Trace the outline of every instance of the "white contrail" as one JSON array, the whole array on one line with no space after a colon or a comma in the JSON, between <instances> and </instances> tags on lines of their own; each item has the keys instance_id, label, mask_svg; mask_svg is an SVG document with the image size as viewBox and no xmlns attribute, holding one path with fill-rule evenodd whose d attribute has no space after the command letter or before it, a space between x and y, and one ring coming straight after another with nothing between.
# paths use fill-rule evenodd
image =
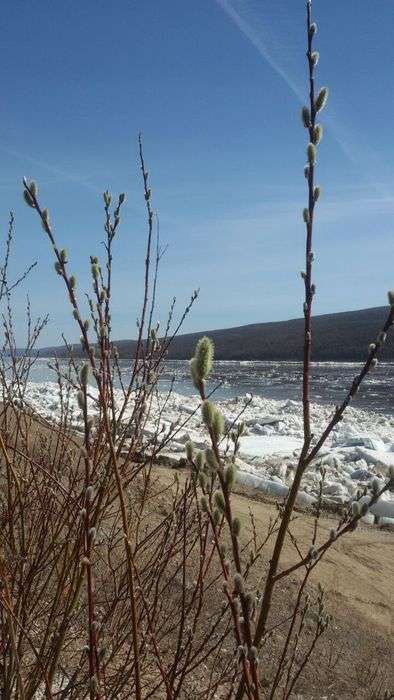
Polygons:
<instances>
[{"instance_id":1,"label":"white contrail","mask_svg":"<svg viewBox=\"0 0 394 700\"><path fill-rule=\"evenodd\" d=\"M273 57L268 47L267 41L263 35L262 29L260 26L258 33L251 25L234 7L232 3L228 0L215 0L219 6L228 16L241 32L245 36L272 68L284 81L295 95L302 102L304 98L302 90L296 84L289 75L278 63Z\"/></svg>"},{"instance_id":2,"label":"white contrail","mask_svg":"<svg viewBox=\"0 0 394 700\"><path fill-rule=\"evenodd\" d=\"M289 54L288 41L281 48L278 33L272 34L270 30L272 26L277 26L279 20L282 24L287 23L286 32L287 37L291 28L287 12L279 4L275 4L275 24L272 16L263 24L262 19L255 10L253 2L246 3L241 0L215 0L215 2L284 82L302 104L304 103L306 90L301 81L297 81L283 65ZM393 194L392 187L383 185L376 155L373 149L367 147L365 141L356 137L353 127L349 128L342 120L338 118L331 105L329 114L324 116L324 120L346 158L361 171L364 181L368 182L372 189L383 190L386 196L393 200ZM280 61L274 54L280 52ZM264 5L261 1L260 7Z\"/></svg>"},{"instance_id":3,"label":"white contrail","mask_svg":"<svg viewBox=\"0 0 394 700\"><path fill-rule=\"evenodd\" d=\"M282 66L274 56L270 45L278 45L278 39L268 38L268 32L251 8L253 15L253 25L234 6L233 0L215 0L218 5L231 20L240 31L250 42L264 59L284 82L302 104L305 102L305 88L301 82L297 83L291 76ZM343 126L338 124L335 116L326 116L325 121L330 128L335 139L348 159L354 163L354 149L349 142L347 131ZM283 57L284 53L282 50L281 54Z\"/></svg>"}]
</instances>

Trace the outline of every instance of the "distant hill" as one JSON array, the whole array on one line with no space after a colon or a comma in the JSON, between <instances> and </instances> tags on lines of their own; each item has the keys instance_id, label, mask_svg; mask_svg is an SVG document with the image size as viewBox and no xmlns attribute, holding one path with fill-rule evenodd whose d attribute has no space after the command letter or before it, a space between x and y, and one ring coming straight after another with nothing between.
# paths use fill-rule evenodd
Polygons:
<instances>
[{"instance_id":1,"label":"distant hill","mask_svg":"<svg viewBox=\"0 0 394 700\"><path fill-rule=\"evenodd\" d=\"M253 324L232 328L180 335L173 341L168 354L169 359L187 359L192 356L197 340L206 334L214 340L216 358L220 360L302 360L303 326L304 322L303 318L285 321ZM364 358L368 344L373 341L385 321L388 311L388 307L378 307L363 310L321 315L314 318L313 325L313 360L357 361ZM135 354L136 342L132 340L114 341L122 358L131 357ZM60 357L67 355L66 347L46 347L40 350L40 355L48 357L56 355ZM389 337L381 359L394 360L394 337ZM79 345L75 345L74 350L77 355L82 354Z\"/></svg>"}]
</instances>

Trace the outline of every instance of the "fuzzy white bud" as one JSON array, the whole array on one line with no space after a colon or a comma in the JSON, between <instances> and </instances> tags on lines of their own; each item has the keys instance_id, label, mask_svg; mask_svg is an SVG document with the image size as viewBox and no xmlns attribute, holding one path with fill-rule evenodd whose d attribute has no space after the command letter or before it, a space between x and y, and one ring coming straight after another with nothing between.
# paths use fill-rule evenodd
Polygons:
<instances>
[{"instance_id":1,"label":"fuzzy white bud","mask_svg":"<svg viewBox=\"0 0 394 700\"><path fill-rule=\"evenodd\" d=\"M314 165L316 161L316 150L315 146L311 141L308 145L307 150L307 155L308 161L310 165Z\"/></svg>"},{"instance_id":2,"label":"fuzzy white bud","mask_svg":"<svg viewBox=\"0 0 394 700\"><path fill-rule=\"evenodd\" d=\"M82 367L80 371L80 381L82 386L86 387L88 383L89 379L90 369L89 365L86 362Z\"/></svg>"},{"instance_id":3,"label":"fuzzy white bud","mask_svg":"<svg viewBox=\"0 0 394 700\"><path fill-rule=\"evenodd\" d=\"M323 110L327 103L329 93L329 89L326 87L322 87L320 90L315 102L315 106L316 112L321 112L319 111Z\"/></svg>"}]
</instances>

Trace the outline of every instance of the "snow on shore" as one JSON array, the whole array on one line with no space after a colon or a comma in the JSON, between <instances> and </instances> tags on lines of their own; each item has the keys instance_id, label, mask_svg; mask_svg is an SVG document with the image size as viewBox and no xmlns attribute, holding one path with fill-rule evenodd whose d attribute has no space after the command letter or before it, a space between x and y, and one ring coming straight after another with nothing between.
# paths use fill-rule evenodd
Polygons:
<instances>
[{"instance_id":1,"label":"snow on shore","mask_svg":"<svg viewBox=\"0 0 394 700\"><path fill-rule=\"evenodd\" d=\"M303 438L302 421L302 406L300 402L290 400L280 401L259 396L249 397L242 396L216 402L229 425L242 419L246 426L246 433L241 439L238 461L239 481L271 495L283 498L287 493L292 480ZM298 500L300 504L307 505L315 501L321 478L320 466L324 466L326 473L325 483L323 488L324 500L327 504L344 504L353 498L360 487L364 487L374 478L383 479L387 477L389 468L394 465L394 417L387 416L349 407L342 422L335 429L315 462L306 470ZM179 426L176 435L164 451L174 462L185 455L185 444L190 438L198 448L204 448L208 443L199 408L200 401L196 395L191 397L173 393L166 403L159 423L167 429L176 422ZM28 404L47 419L56 420L60 414L60 401L58 385L53 382L29 383L25 397ZM333 407L315 404L312 408L312 431L316 437L320 435L333 413ZM394 526L394 494L386 493L378 504L372 507L373 514L384 519L385 525ZM165 399L163 394L153 406L151 419L146 426L146 435L154 434L157 426L159 408L163 406ZM82 422L74 393L69 398L77 426ZM95 404L93 400L89 403L91 412L95 413Z\"/></svg>"}]
</instances>

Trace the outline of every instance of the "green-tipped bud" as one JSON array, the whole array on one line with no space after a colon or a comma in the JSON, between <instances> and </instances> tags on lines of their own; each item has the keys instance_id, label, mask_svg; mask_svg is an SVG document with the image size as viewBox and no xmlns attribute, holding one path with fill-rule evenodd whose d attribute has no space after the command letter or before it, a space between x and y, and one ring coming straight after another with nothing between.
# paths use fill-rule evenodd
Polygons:
<instances>
[{"instance_id":1,"label":"green-tipped bud","mask_svg":"<svg viewBox=\"0 0 394 700\"><path fill-rule=\"evenodd\" d=\"M54 264L54 268L57 273L57 274L62 275L62 267L61 265L57 260Z\"/></svg>"},{"instance_id":2,"label":"green-tipped bud","mask_svg":"<svg viewBox=\"0 0 394 700\"><path fill-rule=\"evenodd\" d=\"M371 489L374 495L376 495L379 491L380 486L379 482L376 478L371 481Z\"/></svg>"},{"instance_id":3,"label":"green-tipped bud","mask_svg":"<svg viewBox=\"0 0 394 700\"><path fill-rule=\"evenodd\" d=\"M316 112L319 112L325 108L328 99L329 91L330 90L326 87L322 87L317 97L315 102L315 106Z\"/></svg>"},{"instance_id":4,"label":"green-tipped bud","mask_svg":"<svg viewBox=\"0 0 394 700\"><path fill-rule=\"evenodd\" d=\"M258 650L255 646L251 646L250 649L249 654L251 661L257 665L259 662Z\"/></svg>"},{"instance_id":5,"label":"green-tipped bud","mask_svg":"<svg viewBox=\"0 0 394 700\"><path fill-rule=\"evenodd\" d=\"M232 525L232 531L235 537L239 537L239 536L241 529L241 525L240 521L236 516L233 520Z\"/></svg>"},{"instance_id":6,"label":"green-tipped bud","mask_svg":"<svg viewBox=\"0 0 394 700\"><path fill-rule=\"evenodd\" d=\"M66 249L61 249L59 254L60 256L60 258L63 263L67 263L68 262L68 258Z\"/></svg>"},{"instance_id":7,"label":"green-tipped bud","mask_svg":"<svg viewBox=\"0 0 394 700\"><path fill-rule=\"evenodd\" d=\"M226 469L225 474L225 478L226 484L229 490L231 490L235 482L236 478L236 469L234 464L230 463Z\"/></svg>"},{"instance_id":8,"label":"green-tipped bud","mask_svg":"<svg viewBox=\"0 0 394 700\"><path fill-rule=\"evenodd\" d=\"M95 696L99 690L99 683L96 675L94 675L90 677L90 688L92 692L94 695Z\"/></svg>"},{"instance_id":9,"label":"green-tipped bud","mask_svg":"<svg viewBox=\"0 0 394 700\"><path fill-rule=\"evenodd\" d=\"M207 427L212 427L216 411L214 405L210 401L206 400L202 403L201 407L203 420Z\"/></svg>"},{"instance_id":10,"label":"green-tipped bud","mask_svg":"<svg viewBox=\"0 0 394 700\"><path fill-rule=\"evenodd\" d=\"M317 558L318 554L318 553L315 547L314 546L310 546L308 554L310 559L313 560Z\"/></svg>"},{"instance_id":11,"label":"green-tipped bud","mask_svg":"<svg viewBox=\"0 0 394 700\"><path fill-rule=\"evenodd\" d=\"M196 359L195 357L191 359L190 364L190 370L193 383L197 389L199 389L201 384L198 371L197 368L197 364Z\"/></svg>"},{"instance_id":12,"label":"green-tipped bud","mask_svg":"<svg viewBox=\"0 0 394 700\"><path fill-rule=\"evenodd\" d=\"M307 149L307 155L308 161L310 165L314 165L316 161L316 149L313 143L309 143Z\"/></svg>"},{"instance_id":13,"label":"green-tipped bud","mask_svg":"<svg viewBox=\"0 0 394 700\"><path fill-rule=\"evenodd\" d=\"M192 372L194 380L194 374L199 382L206 380L212 368L214 355L214 346L212 340L205 336L197 342L193 366L194 366Z\"/></svg>"},{"instance_id":14,"label":"green-tipped bud","mask_svg":"<svg viewBox=\"0 0 394 700\"><path fill-rule=\"evenodd\" d=\"M201 471L200 471L198 476L199 484L202 489L205 489L207 481L205 474Z\"/></svg>"},{"instance_id":15,"label":"green-tipped bud","mask_svg":"<svg viewBox=\"0 0 394 700\"><path fill-rule=\"evenodd\" d=\"M321 189L320 186L315 186L314 189L313 194L314 202L317 202L320 197L321 193Z\"/></svg>"},{"instance_id":16,"label":"green-tipped bud","mask_svg":"<svg viewBox=\"0 0 394 700\"><path fill-rule=\"evenodd\" d=\"M77 396L77 402L80 409L82 412L85 408L85 397L83 392L82 391L78 391Z\"/></svg>"},{"instance_id":17,"label":"green-tipped bud","mask_svg":"<svg viewBox=\"0 0 394 700\"><path fill-rule=\"evenodd\" d=\"M205 453L205 456L206 462L208 466L212 472L216 472L218 469L218 463L215 454L212 449L208 448Z\"/></svg>"},{"instance_id":18,"label":"green-tipped bud","mask_svg":"<svg viewBox=\"0 0 394 700\"><path fill-rule=\"evenodd\" d=\"M74 275L69 278L69 281L71 289L75 289L76 287L76 278Z\"/></svg>"},{"instance_id":19,"label":"green-tipped bud","mask_svg":"<svg viewBox=\"0 0 394 700\"><path fill-rule=\"evenodd\" d=\"M304 175L306 179L309 179L310 173L310 169L309 165L305 165L304 170Z\"/></svg>"},{"instance_id":20,"label":"green-tipped bud","mask_svg":"<svg viewBox=\"0 0 394 700\"><path fill-rule=\"evenodd\" d=\"M94 280L97 280L99 277L99 267L97 263L95 263L91 265L91 273Z\"/></svg>"},{"instance_id":21,"label":"green-tipped bud","mask_svg":"<svg viewBox=\"0 0 394 700\"><path fill-rule=\"evenodd\" d=\"M220 511L217 509L215 509L213 513L213 521L215 526L217 526L218 525L220 521L222 516Z\"/></svg>"},{"instance_id":22,"label":"green-tipped bud","mask_svg":"<svg viewBox=\"0 0 394 700\"><path fill-rule=\"evenodd\" d=\"M33 199L30 194L28 190L24 190L23 195L25 203L29 206L33 208L35 208L35 205Z\"/></svg>"},{"instance_id":23,"label":"green-tipped bud","mask_svg":"<svg viewBox=\"0 0 394 700\"><path fill-rule=\"evenodd\" d=\"M236 659L238 664L240 665L245 660L246 656L245 646L239 645L237 649L237 654Z\"/></svg>"},{"instance_id":24,"label":"green-tipped bud","mask_svg":"<svg viewBox=\"0 0 394 700\"><path fill-rule=\"evenodd\" d=\"M317 124L314 128L313 133L313 141L314 145L318 145L321 141L323 136L323 128L321 124Z\"/></svg>"},{"instance_id":25,"label":"green-tipped bud","mask_svg":"<svg viewBox=\"0 0 394 700\"><path fill-rule=\"evenodd\" d=\"M353 517L359 517L361 513L361 510L360 505L358 501L354 501L351 505L352 513Z\"/></svg>"},{"instance_id":26,"label":"green-tipped bud","mask_svg":"<svg viewBox=\"0 0 394 700\"><path fill-rule=\"evenodd\" d=\"M87 333L90 327L90 321L87 319L86 319L83 324L84 329Z\"/></svg>"},{"instance_id":27,"label":"green-tipped bud","mask_svg":"<svg viewBox=\"0 0 394 700\"><path fill-rule=\"evenodd\" d=\"M217 507L221 512L225 512L225 500L222 492L220 491L216 491L214 495L214 499Z\"/></svg>"},{"instance_id":28,"label":"green-tipped bud","mask_svg":"<svg viewBox=\"0 0 394 700\"><path fill-rule=\"evenodd\" d=\"M306 224L310 223L310 216L308 208L304 208L303 213L303 219Z\"/></svg>"},{"instance_id":29,"label":"green-tipped bud","mask_svg":"<svg viewBox=\"0 0 394 700\"><path fill-rule=\"evenodd\" d=\"M318 51L314 51L311 55L311 61L313 66L317 66L318 63L320 58L320 55Z\"/></svg>"},{"instance_id":30,"label":"green-tipped bud","mask_svg":"<svg viewBox=\"0 0 394 700\"><path fill-rule=\"evenodd\" d=\"M78 321L80 318L79 313L77 309L74 309L73 311L73 315L74 319Z\"/></svg>"},{"instance_id":31,"label":"green-tipped bud","mask_svg":"<svg viewBox=\"0 0 394 700\"><path fill-rule=\"evenodd\" d=\"M86 501L91 502L94 498L95 493L94 492L94 487L91 485L89 485L86 489L85 495L86 497Z\"/></svg>"},{"instance_id":32,"label":"green-tipped bud","mask_svg":"<svg viewBox=\"0 0 394 700\"><path fill-rule=\"evenodd\" d=\"M225 423L223 415L217 410L215 410L215 411L212 423L212 428L214 435L217 441L224 433L225 427Z\"/></svg>"},{"instance_id":33,"label":"green-tipped bud","mask_svg":"<svg viewBox=\"0 0 394 700\"><path fill-rule=\"evenodd\" d=\"M104 202L106 207L109 207L111 203L112 199L112 198L109 192L107 191L106 190L103 194L103 196Z\"/></svg>"},{"instance_id":34,"label":"green-tipped bud","mask_svg":"<svg viewBox=\"0 0 394 700\"><path fill-rule=\"evenodd\" d=\"M80 379L81 385L85 386L86 387L88 383L89 379L90 369L89 365L86 362L82 367L80 371Z\"/></svg>"},{"instance_id":35,"label":"green-tipped bud","mask_svg":"<svg viewBox=\"0 0 394 700\"><path fill-rule=\"evenodd\" d=\"M239 572L234 575L234 587L235 591L239 594L242 594L244 591L244 581L242 576Z\"/></svg>"},{"instance_id":36,"label":"green-tipped bud","mask_svg":"<svg viewBox=\"0 0 394 700\"><path fill-rule=\"evenodd\" d=\"M305 128L309 128L311 125L310 111L309 111L308 107L304 106L302 108L301 115L302 121Z\"/></svg>"},{"instance_id":37,"label":"green-tipped bud","mask_svg":"<svg viewBox=\"0 0 394 700\"><path fill-rule=\"evenodd\" d=\"M367 502L363 502L361 506L361 515L364 516L369 512L369 506Z\"/></svg>"},{"instance_id":38,"label":"green-tipped bud","mask_svg":"<svg viewBox=\"0 0 394 700\"><path fill-rule=\"evenodd\" d=\"M208 505L208 501L206 497L204 496L202 496L200 500L200 505L203 512L208 512L209 509Z\"/></svg>"},{"instance_id":39,"label":"green-tipped bud","mask_svg":"<svg viewBox=\"0 0 394 700\"><path fill-rule=\"evenodd\" d=\"M35 182L33 181L32 180L29 184L29 189L32 196L37 197L38 192L38 188Z\"/></svg>"},{"instance_id":40,"label":"green-tipped bud","mask_svg":"<svg viewBox=\"0 0 394 700\"><path fill-rule=\"evenodd\" d=\"M392 307L394 307L394 290L391 290L387 293L389 305Z\"/></svg>"},{"instance_id":41,"label":"green-tipped bud","mask_svg":"<svg viewBox=\"0 0 394 700\"><path fill-rule=\"evenodd\" d=\"M90 257L91 263L92 264L98 264L99 262L99 260L97 256L92 256Z\"/></svg>"},{"instance_id":42,"label":"green-tipped bud","mask_svg":"<svg viewBox=\"0 0 394 700\"><path fill-rule=\"evenodd\" d=\"M48 209L43 209L42 212L42 227L45 232L47 231L47 227L49 226L49 214Z\"/></svg>"},{"instance_id":43,"label":"green-tipped bud","mask_svg":"<svg viewBox=\"0 0 394 700\"><path fill-rule=\"evenodd\" d=\"M107 647L103 646L99 651L99 658L103 660L108 653L108 651Z\"/></svg>"},{"instance_id":44,"label":"green-tipped bud","mask_svg":"<svg viewBox=\"0 0 394 700\"><path fill-rule=\"evenodd\" d=\"M186 451L186 455L189 462L193 462L194 452L194 446L192 442L190 441L188 441L185 445Z\"/></svg>"},{"instance_id":45,"label":"green-tipped bud","mask_svg":"<svg viewBox=\"0 0 394 700\"><path fill-rule=\"evenodd\" d=\"M254 595L250 592L247 592L244 598L245 605L247 609L249 616L252 612L255 605L255 599Z\"/></svg>"},{"instance_id":46,"label":"green-tipped bud","mask_svg":"<svg viewBox=\"0 0 394 700\"><path fill-rule=\"evenodd\" d=\"M195 456L195 463L198 470L200 470L204 467L205 461L205 456L203 452L199 450Z\"/></svg>"}]
</instances>

